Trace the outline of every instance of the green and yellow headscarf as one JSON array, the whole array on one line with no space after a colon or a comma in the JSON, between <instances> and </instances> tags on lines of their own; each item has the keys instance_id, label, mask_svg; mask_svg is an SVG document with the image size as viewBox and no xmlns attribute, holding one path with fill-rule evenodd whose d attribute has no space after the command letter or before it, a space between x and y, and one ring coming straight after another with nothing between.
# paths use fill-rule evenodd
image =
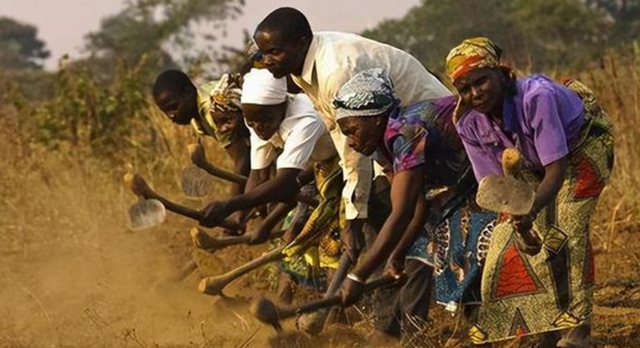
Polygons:
<instances>
[{"instance_id":1,"label":"green and yellow headscarf","mask_svg":"<svg viewBox=\"0 0 640 348\"><path fill-rule=\"evenodd\" d=\"M224 74L210 93L211 103L210 112L237 112L241 111L241 105L240 98L242 93L241 86L241 78L240 74L233 73L231 74Z\"/></svg>"},{"instance_id":2,"label":"green and yellow headscarf","mask_svg":"<svg viewBox=\"0 0 640 348\"><path fill-rule=\"evenodd\" d=\"M500 66L500 59L503 51L489 39L484 37L477 37L462 41L462 43L450 51L446 59L446 70L449 77L454 81L463 75L477 68L496 67Z\"/></svg>"}]
</instances>

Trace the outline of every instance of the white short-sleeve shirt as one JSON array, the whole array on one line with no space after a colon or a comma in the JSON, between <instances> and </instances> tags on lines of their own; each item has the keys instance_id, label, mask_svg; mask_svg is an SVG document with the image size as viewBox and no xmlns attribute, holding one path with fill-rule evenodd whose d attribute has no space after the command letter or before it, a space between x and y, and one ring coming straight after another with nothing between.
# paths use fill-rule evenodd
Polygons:
<instances>
[{"instance_id":1,"label":"white short-sleeve shirt","mask_svg":"<svg viewBox=\"0 0 640 348\"><path fill-rule=\"evenodd\" d=\"M303 94L289 94L287 98L288 103L286 113L277 133L269 140L261 140L249 126L251 137L251 170L257 170L267 168L275 159L277 169L292 168L303 170L312 162L327 160L338 154L325 125L318 115L308 97Z\"/></svg>"}]
</instances>

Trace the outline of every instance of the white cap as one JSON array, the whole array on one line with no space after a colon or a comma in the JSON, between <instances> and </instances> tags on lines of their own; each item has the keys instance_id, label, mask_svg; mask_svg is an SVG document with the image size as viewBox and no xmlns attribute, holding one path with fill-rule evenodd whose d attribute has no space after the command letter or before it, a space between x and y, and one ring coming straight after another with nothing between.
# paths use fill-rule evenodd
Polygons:
<instances>
[{"instance_id":1,"label":"white cap","mask_svg":"<svg viewBox=\"0 0 640 348\"><path fill-rule=\"evenodd\" d=\"M287 83L285 78L276 79L267 69L257 69L253 68L250 72L245 75L242 91L241 104L274 105L283 103L286 99L287 95Z\"/></svg>"}]
</instances>

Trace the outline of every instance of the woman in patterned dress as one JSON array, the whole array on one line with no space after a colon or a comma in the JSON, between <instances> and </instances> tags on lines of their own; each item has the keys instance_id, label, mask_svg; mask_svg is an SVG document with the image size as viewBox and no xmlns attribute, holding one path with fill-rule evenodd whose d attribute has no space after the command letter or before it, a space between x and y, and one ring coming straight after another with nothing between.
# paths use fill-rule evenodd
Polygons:
<instances>
[{"instance_id":1,"label":"woman in patterned dress","mask_svg":"<svg viewBox=\"0 0 640 348\"><path fill-rule=\"evenodd\" d=\"M518 178L530 183L535 192L534 204L529 213L522 216L514 216L494 229L482 281L482 301L477 323L471 332L474 342L479 344L545 332L542 347L589 347L593 263L589 235L589 220L595 209L598 198L607 182L613 163L613 137L607 116L596 104L593 93L577 81L569 81L565 87L543 75L537 74L517 79L510 69L500 63L501 49L487 38L466 39L447 56L447 72L461 97L454 120L478 181L490 175L502 175L501 158L505 148L516 148L525 162Z\"/></svg>"}]
</instances>

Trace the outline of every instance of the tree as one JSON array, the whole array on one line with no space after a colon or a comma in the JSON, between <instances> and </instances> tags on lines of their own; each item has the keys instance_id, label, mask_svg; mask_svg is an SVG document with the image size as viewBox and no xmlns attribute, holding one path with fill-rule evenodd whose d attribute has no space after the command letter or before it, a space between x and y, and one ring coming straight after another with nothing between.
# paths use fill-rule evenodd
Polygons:
<instances>
[{"instance_id":1,"label":"tree","mask_svg":"<svg viewBox=\"0 0 640 348\"><path fill-rule=\"evenodd\" d=\"M19 22L13 19L5 17L0 17L0 67L7 70L32 69L40 69L42 66L42 60L46 59L50 54L44 42L37 38L37 28L31 25Z\"/></svg>"},{"instance_id":2,"label":"tree","mask_svg":"<svg viewBox=\"0 0 640 348\"><path fill-rule=\"evenodd\" d=\"M146 158L148 162L158 164L159 153L169 153L168 138L158 121L165 116L159 116L149 97L150 87L154 78L162 68L175 64L174 60L183 59L192 53L191 46L195 39L196 24L206 26L215 30L223 28L225 19L238 14L244 0L131 0L122 12L103 20L101 29L87 36L88 57L73 60L66 56L60 60L59 70L54 73L41 73L48 78L33 79L36 88L11 77L15 83L9 84L6 100L16 108L22 126L35 142L54 150L65 151L73 148L75 157L99 159L119 166L133 158ZM3 88L0 79L0 93ZM40 86L47 86L44 92ZM185 53L179 49L190 50ZM209 40L216 39L210 35Z\"/></svg>"},{"instance_id":3,"label":"tree","mask_svg":"<svg viewBox=\"0 0 640 348\"><path fill-rule=\"evenodd\" d=\"M198 55L193 50L195 39L195 24L206 25L215 30L222 29L227 18L237 16L240 12L245 0L135 0L119 13L103 20L101 30L87 35L88 43L87 47L92 53L106 57L117 57L124 58L131 62L136 62L144 55L155 55L164 61L164 65L173 65L174 59L181 59L187 61ZM216 40L216 35L204 35L199 39Z\"/></svg>"},{"instance_id":4,"label":"tree","mask_svg":"<svg viewBox=\"0 0 640 348\"><path fill-rule=\"evenodd\" d=\"M622 45L638 39L640 35L640 0L587 0L590 5L595 6L605 11L613 22L613 27L612 38L614 43L618 45Z\"/></svg>"},{"instance_id":5,"label":"tree","mask_svg":"<svg viewBox=\"0 0 640 348\"><path fill-rule=\"evenodd\" d=\"M466 38L477 36L488 36L503 48L508 59L514 62L516 66L536 69L559 65L568 66L581 64L595 55L606 38L607 28L606 22L602 13L578 0L539 0L535 1L519 0L506 1L502 0L423 0L421 4L411 10L401 19L384 21L376 27L365 31L362 35L387 43L405 50L414 55L432 70L443 72L446 55L449 50Z\"/></svg>"},{"instance_id":6,"label":"tree","mask_svg":"<svg viewBox=\"0 0 640 348\"><path fill-rule=\"evenodd\" d=\"M521 51L531 57L531 65L536 68L580 67L596 59L600 59L611 36L611 25L603 11L589 6L581 0L514 0L512 11L510 15L521 34L521 39L527 46L527 50Z\"/></svg>"}]
</instances>

